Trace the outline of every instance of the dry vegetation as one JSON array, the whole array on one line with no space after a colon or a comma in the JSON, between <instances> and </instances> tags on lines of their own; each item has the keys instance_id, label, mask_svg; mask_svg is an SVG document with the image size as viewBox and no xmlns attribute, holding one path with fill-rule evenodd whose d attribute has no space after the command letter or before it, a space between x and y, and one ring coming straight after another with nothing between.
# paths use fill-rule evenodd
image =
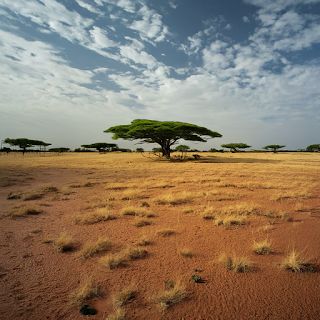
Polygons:
<instances>
[{"instance_id":1,"label":"dry vegetation","mask_svg":"<svg viewBox=\"0 0 320 320\"><path fill-rule=\"evenodd\" d=\"M78 274L94 274L102 291L97 298L98 290L91 277L84 276L70 298L73 305L70 318L80 318L78 306L90 298L93 307L107 306L105 310L97 310L103 319L157 319L206 318L209 314L216 318L227 319L230 315L221 307L218 313L216 306L235 302L239 307L239 314L246 309L245 317L253 314L267 317L273 312L272 305L281 300L280 292L271 288L281 283L284 287L290 278L282 279L280 274L290 277L294 275L274 271L278 266L296 273L315 271L303 252L293 250L285 256L286 248L293 243L315 247L315 262L319 264L318 232L309 233L303 229L319 225L319 184L320 162L319 155L291 154L203 154L199 161L177 163L150 159L134 154L109 154L101 155L93 154L69 154L53 157L12 158L2 189L4 207L1 221L11 228L2 229L3 245L0 249L8 251L1 255L15 266L26 266L21 273L33 268L37 282L28 288L31 294L39 281L38 273L50 274L47 289L53 291L63 308L71 289L65 268L73 279ZM295 288L292 292L286 291L292 302L300 298L294 293L309 288L313 306L318 296L314 285L319 279L316 271L312 276L306 275L306 284L290 282ZM248 307L242 298L252 293L259 297L260 287L269 286L265 292L273 292L269 305ZM19 238L24 264L17 261L10 246ZM160 291L165 277L189 279L184 285L181 281L172 282ZM227 282L230 292L242 292L228 300L223 287ZM58 167L69 175L65 180L60 170L55 180L50 181L51 175ZM29 172L20 177L11 169L13 165ZM206 284L192 282L190 278L197 272ZM37 270L36 258L30 258L31 247L37 259L45 257ZM205 304L207 314L193 303ZM214 293L214 304L207 297L208 292ZM36 187L29 185L31 178L37 181ZM294 309L292 318L298 318L299 312ZM145 306L146 300L150 301L157 306ZM311 310L306 317L317 318ZM52 316L43 309L43 318ZM138 286L127 286L133 281L138 282ZM284 310L281 318L289 318ZM261 278L258 286L251 284ZM263 282L264 276L273 280ZM276 311L283 308L278 303ZM53 242L51 246L40 244ZM25 279L31 278L24 272ZM39 168L44 171L37 175ZM52 297L50 303L56 304ZM69 250L68 254L59 254Z\"/></svg>"}]
</instances>

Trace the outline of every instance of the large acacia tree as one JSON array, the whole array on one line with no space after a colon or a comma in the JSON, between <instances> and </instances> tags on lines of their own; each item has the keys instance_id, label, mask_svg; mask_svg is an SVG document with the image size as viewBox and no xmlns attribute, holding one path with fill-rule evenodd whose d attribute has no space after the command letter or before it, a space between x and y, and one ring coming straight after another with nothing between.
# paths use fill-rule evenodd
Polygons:
<instances>
[{"instance_id":1,"label":"large acacia tree","mask_svg":"<svg viewBox=\"0 0 320 320\"><path fill-rule=\"evenodd\" d=\"M314 145L309 145L306 149L306 151L311 152L319 152L320 150L320 144L312 144Z\"/></svg>"},{"instance_id":2,"label":"large acacia tree","mask_svg":"<svg viewBox=\"0 0 320 320\"><path fill-rule=\"evenodd\" d=\"M92 148L96 149L98 152L107 151L109 152L110 151L116 150L118 148L117 144L109 143L92 143L94 144L86 145L81 145L81 147L87 148L91 149Z\"/></svg>"},{"instance_id":3,"label":"large acacia tree","mask_svg":"<svg viewBox=\"0 0 320 320\"><path fill-rule=\"evenodd\" d=\"M243 143L230 143L228 144L224 144L220 146L224 148L229 148L231 152L236 152L240 151L237 149L244 149L252 147L248 145Z\"/></svg>"},{"instance_id":4,"label":"large acacia tree","mask_svg":"<svg viewBox=\"0 0 320 320\"><path fill-rule=\"evenodd\" d=\"M25 153L27 148L29 148L33 146L39 146L41 149L41 146L45 147L51 145L50 143L46 143L42 141L38 140L34 140L23 138L14 139L6 138L3 142L12 146L18 146L21 150L23 154Z\"/></svg>"},{"instance_id":5,"label":"large acacia tree","mask_svg":"<svg viewBox=\"0 0 320 320\"><path fill-rule=\"evenodd\" d=\"M112 139L116 140L120 138L131 141L136 140L141 140L140 143L158 143L161 147L162 155L170 159L171 146L175 144L178 140L183 139L189 141L195 141L206 142L208 138L222 137L221 134L210 130L204 127L200 127L196 125L187 123L168 121L144 120L138 119L133 121L128 125L122 125L111 127L103 132L110 133L114 133Z\"/></svg>"}]
</instances>

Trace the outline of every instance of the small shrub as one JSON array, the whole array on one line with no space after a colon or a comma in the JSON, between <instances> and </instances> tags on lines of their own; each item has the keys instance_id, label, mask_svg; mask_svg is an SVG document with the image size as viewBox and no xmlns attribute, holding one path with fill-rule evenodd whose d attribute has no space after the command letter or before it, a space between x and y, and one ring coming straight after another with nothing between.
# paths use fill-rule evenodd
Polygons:
<instances>
[{"instance_id":1,"label":"small shrub","mask_svg":"<svg viewBox=\"0 0 320 320\"><path fill-rule=\"evenodd\" d=\"M122 265L124 261L124 255L120 253L118 254L110 254L100 258L99 261L101 264L109 269L114 269Z\"/></svg>"},{"instance_id":2,"label":"small shrub","mask_svg":"<svg viewBox=\"0 0 320 320\"><path fill-rule=\"evenodd\" d=\"M271 243L267 238L266 240L259 242L254 242L253 246L252 248L254 252L260 255L266 255L272 252Z\"/></svg>"},{"instance_id":3,"label":"small shrub","mask_svg":"<svg viewBox=\"0 0 320 320\"><path fill-rule=\"evenodd\" d=\"M147 251L145 249L133 247L129 245L126 250L125 253L126 256L130 259L139 259L143 258L147 255Z\"/></svg>"},{"instance_id":4,"label":"small shrub","mask_svg":"<svg viewBox=\"0 0 320 320\"><path fill-rule=\"evenodd\" d=\"M240 204L226 207L221 210L221 212L225 214L240 215L249 215L258 214L258 206L254 204L248 203L250 204Z\"/></svg>"},{"instance_id":5,"label":"small shrub","mask_svg":"<svg viewBox=\"0 0 320 320\"><path fill-rule=\"evenodd\" d=\"M98 294L98 287L93 284L93 282L92 277L87 276L85 275L81 281L78 288L70 295L70 303L73 305L78 305L82 303L86 300L89 299Z\"/></svg>"},{"instance_id":6,"label":"small shrub","mask_svg":"<svg viewBox=\"0 0 320 320\"><path fill-rule=\"evenodd\" d=\"M17 199L21 199L22 193L21 191L11 191L7 196L7 200Z\"/></svg>"},{"instance_id":7,"label":"small shrub","mask_svg":"<svg viewBox=\"0 0 320 320\"><path fill-rule=\"evenodd\" d=\"M281 267L296 273L311 272L313 271L313 269L309 262L310 262L310 259L305 258L301 252L297 252L294 248L284 259L281 264Z\"/></svg>"},{"instance_id":8,"label":"small shrub","mask_svg":"<svg viewBox=\"0 0 320 320\"><path fill-rule=\"evenodd\" d=\"M192 275L191 278L192 281L196 283L200 283L204 281L202 279L201 276L197 275Z\"/></svg>"},{"instance_id":9,"label":"small shrub","mask_svg":"<svg viewBox=\"0 0 320 320\"><path fill-rule=\"evenodd\" d=\"M64 231L60 235L56 240L55 238L54 245L55 249L59 252L63 252L65 251L72 250L73 248L73 240L71 236L69 235Z\"/></svg>"},{"instance_id":10,"label":"small shrub","mask_svg":"<svg viewBox=\"0 0 320 320\"><path fill-rule=\"evenodd\" d=\"M154 217L154 213L153 215L149 210L144 208L138 207L128 206L130 207L126 207L122 208L121 213L122 217L124 215L134 215L142 217Z\"/></svg>"},{"instance_id":11,"label":"small shrub","mask_svg":"<svg viewBox=\"0 0 320 320\"><path fill-rule=\"evenodd\" d=\"M302 203L297 203L295 206L295 211L300 212L304 212L309 211L309 207L305 205Z\"/></svg>"},{"instance_id":12,"label":"small shrub","mask_svg":"<svg viewBox=\"0 0 320 320\"><path fill-rule=\"evenodd\" d=\"M156 231L156 235L163 237L165 237L175 234L175 231L171 229L170 229L162 228L164 229L160 229Z\"/></svg>"},{"instance_id":13,"label":"small shrub","mask_svg":"<svg viewBox=\"0 0 320 320\"><path fill-rule=\"evenodd\" d=\"M94 255L95 254L109 250L111 247L111 240L107 239L108 238L102 239L104 238L100 238L95 242L89 241L85 243L82 249L79 254L79 257L86 259Z\"/></svg>"},{"instance_id":14,"label":"small shrub","mask_svg":"<svg viewBox=\"0 0 320 320\"><path fill-rule=\"evenodd\" d=\"M32 193L25 195L23 198L24 201L28 201L35 200L43 198L43 193Z\"/></svg>"},{"instance_id":15,"label":"small shrub","mask_svg":"<svg viewBox=\"0 0 320 320\"><path fill-rule=\"evenodd\" d=\"M153 200L156 204L165 205L163 204L177 205L186 203L191 202L193 197L192 196L191 192L188 192L184 191L183 193L179 194L173 194L161 195L153 199Z\"/></svg>"},{"instance_id":16,"label":"small shrub","mask_svg":"<svg viewBox=\"0 0 320 320\"><path fill-rule=\"evenodd\" d=\"M147 220L139 217L136 217L132 223L132 225L136 226L137 227L141 227L152 224Z\"/></svg>"},{"instance_id":17,"label":"small shrub","mask_svg":"<svg viewBox=\"0 0 320 320\"><path fill-rule=\"evenodd\" d=\"M56 186L52 185L47 185L49 186L44 186L40 188L40 191L44 193L58 192L59 190Z\"/></svg>"},{"instance_id":18,"label":"small shrub","mask_svg":"<svg viewBox=\"0 0 320 320\"><path fill-rule=\"evenodd\" d=\"M245 273L251 271L253 267L253 264L251 260L245 257L240 257L235 255L235 253L232 257L224 253L222 254L221 254L218 260L224 267L235 272L240 273L240 272Z\"/></svg>"},{"instance_id":19,"label":"small shrub","mask_svg":"<svg viewBox=\"0 0 320 320\"><path fill-rule=\"evenodd\" d=\"M47 236L40 242L44 244L51 243L52 243L53 240L49 237Z\"/></svg>"},{"instance_id":20,"label":"small shrub","mask_svg":"<svg viewBox=\"0 0 320 320\"><path fill-rule=\"evenodd\" d=\"M19 217L23 217L29 215L37 215L43 212L39 209L39 208L31 206L32 207L22 207L14 209L6 214L6 216L8 216L12 218Z\"/></svg>"},{"instance_id":21,"label":"small shrub","mask_svg":"<svg viewBox=\"0 0 320 320\"><path fill-rule=\"evenodd\" d=\"M222 225L225 226L242 225L246 224L246 218L244 217L239 216L235 216L231 215L232 216L228 216L221 218L223 217L216 217L216 218L214 222L215 225L218 226Z\"/></svg>"},{"instance_id":22,"label":"small shrub","mask_svg":"<svg viewBox=\"0 0 320 320\"><path fill-rule=\"evenodd\" d=\"M144 198L146 197L142 192L142 191L138 189L134 189L132 190L128 190L124 191L122 195L121 200L131 200Z\"/></svg>"},{"instance_id":23,"label":"small shrub","mask_svg":"<svg viewBox=\"0 0 320 320\"><path fill-rule=\"evenodd\" d=\"M161 291L150 298L151 301L156 304L158 308L160 311L164 311L168 308L174 305L175 305L183 300L187 297L187 292L185 286L180 283L180 281L179 281L175 283L174 284L173 288Z\"/></svg>"}]
</instances>

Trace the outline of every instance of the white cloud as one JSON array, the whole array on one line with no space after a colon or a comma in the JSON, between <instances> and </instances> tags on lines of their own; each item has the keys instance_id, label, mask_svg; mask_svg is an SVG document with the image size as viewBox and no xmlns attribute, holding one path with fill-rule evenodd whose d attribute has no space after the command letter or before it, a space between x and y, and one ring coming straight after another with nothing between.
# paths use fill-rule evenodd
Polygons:
<instances>
[{"instance_id":1,"label":"white cloud","mask_svg":"<svg viewBox=\"0 0 320 320\"><path fill-rule=\"evenodd\" d=\"M110 70L109 68L99 67L101 68L97 68L93 70L93 72L98 73L105 73Z\"/></svg>"},{"instance_id":2,"label":"white cloud","mask_svg":"<svg viewBox=\"0 0 320 320\"><path fill-rule=\"evenodd\" d=\"M98 15L102 15L104 14L101 10L97 9L93 6L81 0L76 0L77 3L82 7L93 13L100 14Z\"/></svg>"},{"instance_id":3,"label":"white cloud","mask_svg":"<svg viewBox=\"0 0 320 320\"><path fill-rule=\"evenodd\" d=\"M247 16L243 16L243 21L246 23L250 23L250 21L248 17Z\"/></svg>"},{"instance_id":4,"label":"white cloud","mask_svg":"<svg viewBox=\"0 0 320 320\"><path fill-rule=\"evenodd\" d=\"M135 2L131 0L101 0L103 1L110 4L117 6L130 13L135 13Z\"/></svg>"},{"instance_id":5,"label":"white cloud","mask_svg":"<svg viewBox=\"0 0 320 320\"><path fill-rule=\"evenodd\" d=\"M154 57L150 55L143 51L139 51L134 48L134 46L130 46L126 45L128 46L120 46L120 53L122 57L132 60L133 62L137 64L141 64L147 66L148 69L152 69L156 67L158 63ZM125 59L124 62L126 61Z\"/></svg>"},{"instance_id":6,"label":"white cloud","mask_svg":"<svg viewBox=\"0 0 320 320\"><path fill-rule=\"evenodd\" d=\"M107 31L95 26L94 26L92 30L89 31L94 43L90 45L99 49L103 49L116 46L118 44L113 41L107 38Z\"/></svg>"}]
</instances>

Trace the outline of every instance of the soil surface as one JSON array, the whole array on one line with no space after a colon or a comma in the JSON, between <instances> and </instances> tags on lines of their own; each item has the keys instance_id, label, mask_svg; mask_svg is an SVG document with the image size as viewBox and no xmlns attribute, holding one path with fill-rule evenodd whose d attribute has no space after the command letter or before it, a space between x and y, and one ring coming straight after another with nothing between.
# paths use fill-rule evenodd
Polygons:
<instances>
[{"instance_id":1,"label":"soil surface","mask_svg":"<svg viewBox=\"0 0 320 320\"><path fill-rule=\"evenodd\" d=\"M136 154L91 154L25 154L0 155L0 289L1 319L41 320L46 319L108 319L114 310L113 295L131 284L135 289L135 295L125 306L125 319L170 319L174 320L227 319L320 319L320 154L202 154L199 161L176 162L158 161ZM133 260L127 259L122 266L110 270L100 263L100 259L107 254L123 252L128 245L134 246L142 233L150 238L150 244L143 247L147 252L146 258ZM187 298L161 312L149 298L164 289L169 280L184 283L187 293ZM217 260L222 253L247 257L252 261L252 271L243 273L236 273L222 266ZM306 258L312 272L296 273L281 267L281 262L293 248ZM87 276L92 277L99 293L77 305L70 304L70 296ZM83 260L79 255L86 241L96 241L101 237L112 240L110 252L99 253ZM246 205L255 209L250 213L235 212L247 219L244 225L215 226L216 218L231 214L234 209ZM132 224L136 217L121 214L123 208L130 206L142 208L147 203L154 217L147 218L149 225L137 227ZM104 207L119 218L92 224L77 224L77 218L94 211ZM54 242L64 230L73 240L73 249L61 253L55 249ZM258 255L252 251L253 242L270 239L273 252L267 255ZM183 192L188 192L186 199L169 204L160 204L155 200L162 195L187 195ZM84 303L97 310L97 315L82 316L78 310ZM18 217L11 214L30 207L38 208L39 213ZM156 231L169 227L175 233L166 237L158 236ZM124 196L129 190L141 192L127 201ZM205 219L201 216L210 207L214 219ZM180 250L185 248L191 251L191 257L181 256ZM201 277L201 283L192 282L193 274ZM18 194L17 199L8 199L9 194ZM26 200L29 195L36 195L33 200Z\"/></svg>"}]
</instances>

